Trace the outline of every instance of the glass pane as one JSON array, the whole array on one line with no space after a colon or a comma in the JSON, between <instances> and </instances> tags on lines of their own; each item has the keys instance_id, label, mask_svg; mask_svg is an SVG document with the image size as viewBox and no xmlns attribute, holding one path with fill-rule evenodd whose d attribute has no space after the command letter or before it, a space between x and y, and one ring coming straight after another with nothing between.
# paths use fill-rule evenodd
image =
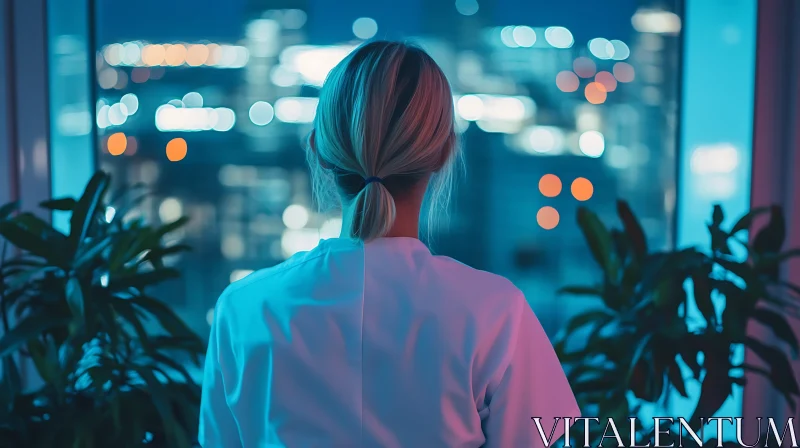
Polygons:
<instances>
[{"instance_id":1,"label":"glass pane","mask_svg":"<svg viewBox=\"0 0 800 448\"><path fill-rule=\"evenodd\" d=\"M470 265L509 277L524 291L548 331L554 331L568 314L588 304L556 299L556 289L567 284L590 282L599 275L576 224L576 208L588 205L610 223L616 223L615 199L626 198L640 217L654 248L672 245L675 196L677 83L681 21L672 2L631 1L608 3L584 0L561 2L521 2L506 0L419 0L390 3L361 0L332 1L181 0L169 2L146 0L135 2L99 2L97 20L99 162L122 183L147 183L157 194L137 211L148 219L168 221L186 213L192 220L182 237L195 251L174 262L184 270L184 280L170 284L161 294L201 333L207 332L207 315L221 291L231 282L338 233L337 216L314 212L302 147L314 116L318 90L328 70L365 38L409 38L429 50L451 80L468 172L460 184L448 227L435 236L434 250Z\"/></svg>"}]
</instances>

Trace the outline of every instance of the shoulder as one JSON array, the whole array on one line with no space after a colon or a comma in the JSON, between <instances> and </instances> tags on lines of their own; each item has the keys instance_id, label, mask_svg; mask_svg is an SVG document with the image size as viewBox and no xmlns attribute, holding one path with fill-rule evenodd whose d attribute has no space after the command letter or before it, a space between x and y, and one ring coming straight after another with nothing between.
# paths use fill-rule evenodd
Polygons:
<instances>
[{"instance_id":1,"label":"shoulder","mask_svg":"<svg viewBox=\"0 0 800 448\"><path fill-rule=\"evenodd\" d=\"M437 276L443 280L446 285L445 288L465 302L480 310L488 309L493 311L489 314L518 313L527 303L523 292L508 279L502 276L474 268L446 256L432 256L431 267Z\"/></svg>"},{"instance_id":2,"label":"shoulder","mask_svg":"<svg viewBox=\"0 0 800 448\"><path fill-rule=\"evenodd\" d=\"M250 296L256 294L263 296L271 290L280 288L297 277L309 276L307 270L299 268L310 265L324 254L313 251L298 253L283 262L271 267L258 270L237 281L233 282L224 289L215 306L215 313L219 313L224 308L228 308L230 301L239 304ZM296 281L303 282L301 277Z\"/></svg>"}]
</instances>

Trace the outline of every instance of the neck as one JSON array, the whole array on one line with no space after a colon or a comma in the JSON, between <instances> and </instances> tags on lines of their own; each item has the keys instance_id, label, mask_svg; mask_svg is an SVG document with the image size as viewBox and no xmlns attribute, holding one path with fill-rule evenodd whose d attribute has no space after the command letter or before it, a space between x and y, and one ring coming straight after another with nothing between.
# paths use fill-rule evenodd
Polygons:
<instances>
[{"instance_id":1,"label":"neck","mask_svg":"<svg viewBox=\"0 0 800 448\"><path fill-rule=\"evenodd\" d=\"M395 201L396 214L396 218L392 227L385 237L405 237L419 239L419 221L421 205L418 201ZM353 237L348 230L352 228L352 214L349 209L352 204L344 204L342 230L340 237L345 238Z\"/></svg>"}]
</instances>

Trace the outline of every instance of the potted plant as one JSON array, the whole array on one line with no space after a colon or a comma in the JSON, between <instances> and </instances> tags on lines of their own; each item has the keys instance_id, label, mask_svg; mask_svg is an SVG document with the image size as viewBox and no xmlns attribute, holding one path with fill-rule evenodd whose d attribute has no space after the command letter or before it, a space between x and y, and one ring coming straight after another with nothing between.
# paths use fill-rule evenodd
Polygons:
<instances>
[{"instance_id":1,"label":"potted plant","mask_svg":"<svg viewBox=\"0 0 800 448\"><path fill-rule=\"evenodd\" d=\"M687 383L698 382L700 391L695 410L688 420L695 430L702 425L700 418L712 418L732 392L734 385L745 385L744 371L764 375L794 409L796 396L800 394L792 367L782 345L797 353L798 341L785 316L800 316L800 286L780 280L779 268L786 259L800 255L799 250L784 250L785 226L782 211L778 206L752 210L729 228L723 227L724 215L720 206L714 207L711 221L708 225L710 245L705 251L695 247L655 252L648 247L646 235L627 203L619 201L616 208L622 227L608 229L596 214L585 208L578 210L578 223L593 257L602 273L602 279L598 284L564 287L562 294L596 297L599 306L576 315L570 319L554 345L585 415L626 419L637 416L641 405L663 403L671 389L686 397ZM745 329L752 320L770 328L781 345L776 345L751 337ZM618 427L622 441L636 440L643 445L652 438L652 428L636 427L632 439L630 424ZM753 351L767 367L744 364L734 358L734 350L742 345ZM770 221L749 243L742 234L750 228L754 218L763 214L770 215ZM589 439L596 443L602 436L604 425L590 429ZM583 437L581 425L576 425L573 435Z\"/></svg>"},{"instance_id":2,"label":"potted plant","mask_svg":"<svg viewBox=\"0 0 800 448\"><path fill-rule=\"evenodd\" d=\"M30 212L18 212L16 203L0 207L0 306L2 377L0 384L0 446L27 447L123 447L147 445L177 447L190 447L195 436L199 403L199 387L181 362L182 357L198 364L205 347L197 335L164 303L151 295L153 286L179 276L179 272L165 264L165 257L185 251L185 245L164 245L164 237L185 224L186 217L159 227L125 218L127 208L135 206L143 196L134 197L135 188L116 198L109 198L109 176L101 172L92 177L80 199L62 198L41 203L43 209L70 213L70 231L64 234ZM40 384L23 385L19 366L32 363Z\"/></svg>"}]
</instances>

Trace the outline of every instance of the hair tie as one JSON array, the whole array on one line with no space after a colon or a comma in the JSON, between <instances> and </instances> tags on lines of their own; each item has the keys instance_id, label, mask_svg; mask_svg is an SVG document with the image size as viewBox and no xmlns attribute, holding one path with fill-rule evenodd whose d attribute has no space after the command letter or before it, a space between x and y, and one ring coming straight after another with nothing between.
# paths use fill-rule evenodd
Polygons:
<instances>
[{"instance_id":1,"label":"hair tie","mask_svg":"<svg viewBox=\"0 0 800 448\"><path fill-rule=\"evenodd\" d=\"M372 176L364 179L364 184L365 186L369 184L374 182L383 183L383 179L382 179L379 177Z\"/></svg>"}]
</instances>

